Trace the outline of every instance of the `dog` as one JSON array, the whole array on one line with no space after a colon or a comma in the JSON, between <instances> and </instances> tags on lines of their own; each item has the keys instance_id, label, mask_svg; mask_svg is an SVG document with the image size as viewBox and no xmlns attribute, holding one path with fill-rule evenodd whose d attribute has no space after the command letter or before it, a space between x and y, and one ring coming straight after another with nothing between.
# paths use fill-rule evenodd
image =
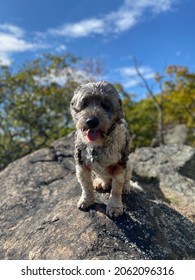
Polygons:
<instances>
[{"instance_id":1,"label":"dog","mask_svg":"<svg viewBox=\"0 0 195 280\"><path fill-rule=\"evenodd\" d=\"M111 217L116 217L123 214L122 193L130 192L130 186L131 168L129 163L130 145L130 137L124 117L121 100L116 89L111 83L104 81L93 82L82 85L75 90L73 97L70 103L70 110L76 127L74 156L76 167L76 175L82 190L82 194L78 203L78 208L84 209L94 204L94 189L99 190L101 189L106 190L111 186L111 191L106 210L106 214Z\"/></svg>"}]
</instances>

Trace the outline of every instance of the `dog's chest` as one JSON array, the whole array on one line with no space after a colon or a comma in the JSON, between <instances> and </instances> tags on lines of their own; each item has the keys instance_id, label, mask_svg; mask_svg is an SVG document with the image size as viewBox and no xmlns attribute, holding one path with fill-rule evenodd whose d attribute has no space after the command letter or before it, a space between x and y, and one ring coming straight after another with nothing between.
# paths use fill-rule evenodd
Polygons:
<instances>
[{"instance_id":1,"label":"dog's chest","mask_svg":"<svg viewBox=\"0 0 195 280\"><path fill-rule=\"evenodd\" d=\"M115 164L119 162L121 158L121 153L112 145L108 147L90 146L89 144L85 149L81 151L81 157L84 163L84 164L89 165L93 168L95 169L100 167L102 168L112 165L110 164Z\"/></svg>"}]
</instances>

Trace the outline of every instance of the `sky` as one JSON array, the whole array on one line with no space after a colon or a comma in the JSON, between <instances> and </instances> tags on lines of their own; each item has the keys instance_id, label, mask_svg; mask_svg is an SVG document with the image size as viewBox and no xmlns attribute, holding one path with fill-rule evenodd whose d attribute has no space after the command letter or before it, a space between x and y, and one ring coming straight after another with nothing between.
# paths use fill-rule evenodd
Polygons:
<instances>
[{"instance_id":1,"label":"sky","mask_svg":"<svg viewBox=\"0 0 195 280\"><path fill-rule=\"evenodd\" d=\"M168 65L181 65L189 67L190 71L195 71L195 0L189 0L70 0L0 0L0 58L1 64L7 65L13 67L20 66L23 62L35 59L43 52L62 54L69 52L76 56L87 58L96 58L103 62L104 68L104 74L102 78L111 82L120 82L128 92L134 92L141 97L144 93L140 86L139 79L136 74L134 64L134 57L139 63L141 72L148 82L152 84L154 73L158 72L162 74Z\"/></svg>"}]
</instances>

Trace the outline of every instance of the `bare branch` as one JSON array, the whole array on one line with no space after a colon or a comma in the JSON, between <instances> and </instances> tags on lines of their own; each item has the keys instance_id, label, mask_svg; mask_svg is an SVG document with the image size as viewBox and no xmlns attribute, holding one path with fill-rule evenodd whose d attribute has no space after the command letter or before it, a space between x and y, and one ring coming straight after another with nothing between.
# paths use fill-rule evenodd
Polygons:
<instances>
[{"instance_id":1,"label":"bare branch","mask_svg":"<svg viewBox=\"0 0 195 280\"><path fill-rule=\"evenodd\" d=\"M158 123L157 134L156 139L157 137L157 143L158 141L160 145L164 144L163 125L163 112L162 103L163 99L161 95L160 101L157 99L154 93L148 83L144 76L142 74L139 68L139 65L137 60L135 56L134 58L134 65L136 72L138 76L141 80L149 95L152 98L157 109L158 115Z\"/></svg>"}]
</instances>

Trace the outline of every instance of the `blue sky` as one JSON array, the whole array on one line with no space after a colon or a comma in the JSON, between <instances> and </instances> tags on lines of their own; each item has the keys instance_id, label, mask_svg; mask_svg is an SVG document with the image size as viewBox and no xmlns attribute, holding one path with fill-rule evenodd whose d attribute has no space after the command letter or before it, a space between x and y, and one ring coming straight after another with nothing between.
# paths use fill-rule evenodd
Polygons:
<instances>
[{"instance_id":1,"label":"blue sky","mask_svg":"<svg viewBox=\"0 0 195 280\"><path fill-rule=\"evenodd\" d=\"M153 76L156 71L162 73L167 65L178 64L188 66L191 71L195 71L195 0L97 0L95 1L89 0L0 0L0 59L1 63L12 66L21 65L24 61L36 58L40 53L47 52L52 52L58 54L62 54L67 51L77 56L95 58L101 59L105 65L104 78L112 82L120 82L129 91L135 91L138 80L136 76L132 58L136 56L137 60L141 63L140 70L148 81L151 81ZM141 91L136 93L141 95Z\"/></svg>"}]
</instances>

